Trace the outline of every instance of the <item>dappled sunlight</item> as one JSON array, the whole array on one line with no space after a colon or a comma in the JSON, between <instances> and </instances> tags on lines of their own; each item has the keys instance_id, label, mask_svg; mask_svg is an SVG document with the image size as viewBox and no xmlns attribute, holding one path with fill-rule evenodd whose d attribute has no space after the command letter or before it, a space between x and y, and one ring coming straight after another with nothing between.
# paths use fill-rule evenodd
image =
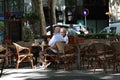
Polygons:
<instances>
[{"instance_id":1,"label":"dappled sunlight","mask_svg":"<svg viewBox=\"0 0 120 80\"><path fill-rule=\"evenodd\" d=\"M54 73L70 73L70 71L69 71L58 70L58 71Z\"/></svg>"},{"instance_id":2,"label":"dappled sunlight","mask_svg":"<svg viewBox=\"0 0 120 80\"><path fill-rule=\"evenodd\" d=\"M96 71L94 74L93 69L85 70L77 70L65 71L62 69L58 70L46 69L47 70L39 69L4 69L3 73L2 78L14 78L17 80L49 80L47 79L52 80L90 80L88 79L95 80L114 80L112 79L118 80L119 78L120 73L113 74L111 73L105 74L103 70L104 69L96 69ZM4 79L7 80L9 79ZM15 79L11 79L13 80Z\"/></svg>"},{"instance_id":3,"label":"dappled sunlight","mask_svg":"<svg viewBox=\"0 0 120 80\"><path fill-rule=\"evenodd\" d=\"M115 75L120 76L120 73L114 73L116 74L112 74L110 75Z\"/></svg>"},{"instance_id":4,"label":"dappled sunlight","mask_svg":"<svg viewBox=\"0 0 120 80\"><path fill-rule=\"evenodd\" d=\"M111 75L108 76L100 77L100 79L109 79L107 80L113 79L113 76L109 76Z\"/></svg>"},{"instance_id":5,"label":"dappled sunlight","mask_svg":"<svg viewBox=\"0 0 120 80\"><path fill-rule=\"evenodd\" d=\"M86 70L89 72L85 74L99 74L104 72L104 70L102 69L96 69L95 73L93 69L89 69L91 70Z\"/></svg>"},{"instance_id":6,"label":"dappled sunlight","mask_svg":"<svg viewBox=\"0 0 120 80\"><path fill-rule=\"evenodd\" d=\"M28 78L40 78L38 77L43 78L49 78L49 76L45 73L48 72L49 72L49 70L45 70L33 69L5 69L3 73L4 75L5 73L4 77L11 78L25 78L23 79Z\"/></svg>"}]
</instances>

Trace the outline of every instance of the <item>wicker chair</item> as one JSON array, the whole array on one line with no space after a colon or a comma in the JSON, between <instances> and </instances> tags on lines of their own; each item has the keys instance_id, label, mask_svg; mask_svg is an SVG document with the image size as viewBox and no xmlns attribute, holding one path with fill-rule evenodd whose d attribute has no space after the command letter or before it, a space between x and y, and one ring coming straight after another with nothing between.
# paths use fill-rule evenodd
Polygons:
<instances>
[{"instance_id":1,"label":"wicker chair","mask_svg":"<svg viewBox=\"0 0 120 80\"><path fill-rule=\"evenodd\" d=\"M58 51L58 57L56 57L57 62L58 60L57 67L58 69L62 64L63 66L63 67L65 71L71 69L72 69L72 64L76 64L75 63L77 60L77 46L76 46L72 44L65 44L65 42L56 42L56 44Z\"/></svg>"},{"instance_id":2,"label":"wicker chair","mask_svg":"<svg viewBox=\"0 0 120 80\"><path fill-rule=\"evenodd\" d=\"M58 69L61 67L65 68L64 69L64 70L68 70L68 67L72 66L72 65L76 59L75 48L74 47L70 45L66 45L64 41L59 41L61 42L56 42L55 44L57 52L56 54L52 54L48 52L50 51L48 51L51 47L45 49L45 55L44 53L45 58L44 62L45 60L45 63L54 62L55 64L55 68ZM47 57L51 57L50 58L48 61Z\"/></svg>"},{"instance_id":3,"label":"wicker chair","mask_svg":"<svg viewBox=\"0 0 120 80\"><path fill-rule=\"evenodd\" d=\"M57 66L56 63L58 64L60 61L59 62L60 58L60 55L64 53L65 43L66 42L59 41L61 42L56 42L54 46L55 47L49 47L45 49L44 60L44 65L46 65L48 63L55 63L55 66ZM51 48L53 48L57 50L57 53L53 53L51 52ZM47 68L46 66L45 68ZM56 67L56 68L57 68L58 67Z\"/></svg>"},{"instance_id":4,"label":"wicker chair","mask_svg":"<svg viewBox=\"0 0 120 80\"><path fill-rule=\"evenodd\" d=\"M23 62L30 62L33 69L33 56L30 52L30 49L26 47L23 47L18 44L13 42L13 44L16 48L18 58L17 61L16 68L18 69L20 63Z\"/></svg>"},{"instance_id":5,"label":"wicker chair","mask_svg":"<svg viewBox=\"0 0 120 80\"><path fill-rule=\"evenodd\" d=\"M1 73L0 71L0 78L2 75L5 63L6 54L4 53L6 53L6 49L2 46L0 46L0 62L1 66L0 64L1 68L0 66Z\"/></svg>"},{"instance_id":6,"label":"wicker chair","mask_svg":"<svg viewBox=\"0 0 120 80\"><path fill-rule=\"evenodd\" d=\"M119 69L118 69L120 65L120 42L114 41L116 42L112 42L110 43L113 51L114 56L113 61L113 73L118 72L119 72Z\"/></svg>"},{"instance_id":7,"label":"wicker chair","mask_svg":"<svg viewBox=\"0 0 120 80\"><path fill-rule=\"evenodd\" d=\"M86 55L89 63L94 67L94 73L96 69L99 65L99 67L103 67L103 68L106 74L106 70L109 65L111 61L112 58L113 60L113 56L112 52L113 54L111 47L108 45L104 43L98 42L94 43L93 42L90 46L89 44L88 50L88 54Z\"/></svg>"},{"instance_id":8,"label":"wicker chair","mask_svg":"<svg viewBox=\"0 0 120 80\"><path fill-rule=\"evenodd\" d=\"M67 68L71 70L76 67L77 67L78 57L78 50L76 44L67 44L65 47L65 55L66 61L65 59L67 66Z\"/></svg>"}]
</instances>

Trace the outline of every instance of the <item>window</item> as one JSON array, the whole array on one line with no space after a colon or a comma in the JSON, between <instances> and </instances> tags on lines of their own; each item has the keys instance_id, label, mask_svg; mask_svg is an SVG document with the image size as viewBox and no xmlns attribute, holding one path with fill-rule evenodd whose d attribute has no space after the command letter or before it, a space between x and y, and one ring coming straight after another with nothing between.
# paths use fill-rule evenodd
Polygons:
<instances>
[{"instance_id":1,"label":"window","mask_svg":"<svg viewBox=\"0 0 120 80\"><path fill-rule=\"evenodd\" d=\"M65 0L65 2L66 6L71 7L72 7L76 5L76 0Z\"/></svg>"},{"instance_id":2,"label":"window","mask_svg":"<svg viewBox=\"0 0 120 80\"><path fill-rule=\"evenodd\" d=\"M77 6L82 6L83 4L83 0L77 0Z\"/></svg>"},{"instance_id":3,"label":"window","mask_svg":"<svg viewBox=\"0 0 120 80\"><path fill-rule=\"evenodd\" d=\"M21 18L22 15L24 11L24 0L5 0L5 5L4 6L6 10L5 9L6 13L6 19L11 18L15 18L13 17L17 18ZM9 16L8 14L9 11Z\"/></svg>"},{"instance_id":4,"label":"window","mask_svg":"<svg viewBox=\"0 0 120 80\"><path fill-rule=\"evenodd\" d=\"M7 5L7 10L9 10L13 12L25 11L24 10L24 5L23 7L24 3L24 0L7 0L6 4L7 3L6 7Z\"/></svg>"},{"instance_id":5,"label":"window","mask_svg":"<svg viewBox=\"0 0 120 80\"><path fill-rule=\"evenodd\" d=\"M107 6L109 1L110 0L84 0L84 5L89 6Z\"/></svg>"},{"instance_id":6,"label":"window","mask_svg":"<svg viewBox=\"0 0 120 80\"><path fill-rule=\"evenodd\" d=\"M110 33L111 33L115 34L116 32L116 27L111 27L110 29Z\"/></svg>"},{"instance_id":7,"label":"window","mask_svg":"<svg viewBox=\"0 0 120 80\"><path fill-rule=\"evenodd\" d=\"M3 13L4 9L4 5L3 7L4 4L4 1L2 0L0 2L0 13Z\"/></svg>"}]
</instances>

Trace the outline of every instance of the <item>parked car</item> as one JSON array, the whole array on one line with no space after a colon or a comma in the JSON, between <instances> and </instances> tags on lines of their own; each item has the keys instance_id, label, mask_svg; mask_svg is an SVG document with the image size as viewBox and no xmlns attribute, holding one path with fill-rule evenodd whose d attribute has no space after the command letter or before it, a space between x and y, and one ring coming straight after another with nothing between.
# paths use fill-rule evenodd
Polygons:
<instances>
[{"instance_id":1,"label":"parked car","mask_svg":"<svg viewBox=\"0 0 120 80\"><path fill-rule=\"evenodd\" d=\"M113 24L108 24L110 25L106 27L99 32L101 33L109 33L120 34L120 23L111 23Z\"/></svg>"},{"instance_id":2,"label":"parked car","mask_svg":"<svg viewBox=\"0 0 120 80\"><path fill-rule=\"evenodd\" d=\"M81 34L80 31L81 31L85 34L89 34L88 33L87 29L83 26L80 25L78 24L73 24L73 30L75 30L76 34ZM66 29L70 28L70 24L54 24L53 27L57 27L57 26L66 28ZM51 30L50 32L50 26L48 26L46 27L47 33L47 35L50 35ZM81 26L81 30L80 27L80 26Z\"/></svg>"}]
</instances>

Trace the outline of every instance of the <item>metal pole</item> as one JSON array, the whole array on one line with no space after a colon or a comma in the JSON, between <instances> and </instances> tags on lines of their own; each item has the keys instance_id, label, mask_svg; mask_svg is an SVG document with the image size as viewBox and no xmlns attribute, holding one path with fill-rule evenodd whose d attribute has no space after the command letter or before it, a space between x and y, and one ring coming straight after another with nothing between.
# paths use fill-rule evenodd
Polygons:
<instances>
[{"instance_id":1,"label":"metal pole","mask_svg":"<svg viewBox=\"0 0 120 80\"><path fill-rule=\"evenodd\" d=\"M86 15L85 18L85 26L87 29L87 24Z\"/></svg>"},{"instance_id":2,"label":"metal pole","mask_svg":"<svg viewBox=\"0 0 120 80\"><path fill-rule=\"evenodd\" d=\"M78 53L78 57L77 62L78 60L77 64L78 62L77 66L79 70L80 68L80 46L82 45L78 44L76 45L77 47Z\"/></svg>"}]
</instances>

